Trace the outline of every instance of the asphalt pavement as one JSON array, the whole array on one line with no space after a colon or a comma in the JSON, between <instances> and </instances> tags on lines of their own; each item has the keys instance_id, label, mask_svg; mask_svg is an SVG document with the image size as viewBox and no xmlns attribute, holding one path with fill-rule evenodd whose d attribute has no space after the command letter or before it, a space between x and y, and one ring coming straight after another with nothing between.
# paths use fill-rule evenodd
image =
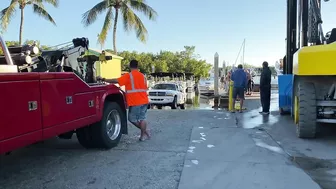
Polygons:
<instances>
[{"instance_id":1,"label":"asphalt pavement","mask_svg":"<svg viewBox=\"0 0 336 189\"><path fill-rule=\"evenodd\" d=\"M138 130L129 124L130 134L123 137L119 147L107 151L83 149L75 139L71 140L52 139L14 152L7 156L0 156L0 189L139 189L195 189L200 188L223 189L251 189L258 188L283 189L299 188L310 189L320 188L331 189L336 187L336 168L335 164L336 154L334 148L336 141L334 128L326 126L321 129L317 139L307 140L298 139L295 135L295 127L289 117L280 116L277 110L277 94L272 94L272 110L271 115L267 116L258 115L259 100L249 100L246 105L247 112L232 114L222 110L212 110L209 105L202 104L202 108L189 110L148 110L148 120L153 136L151 140L143 142L138 141ZM211 104L211 99L206 101Z\"/></svg>"}]
</instances>

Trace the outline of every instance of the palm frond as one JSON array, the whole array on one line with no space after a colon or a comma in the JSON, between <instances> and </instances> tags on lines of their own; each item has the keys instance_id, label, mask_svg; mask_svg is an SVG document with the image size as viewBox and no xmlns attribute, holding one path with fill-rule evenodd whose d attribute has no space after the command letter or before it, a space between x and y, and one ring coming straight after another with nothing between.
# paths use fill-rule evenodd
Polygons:
<instances>
[{"instance_id":1,"label":"palm frond","mask_svg":"<svg viewBox=\"0 0 336 189\"><path fill-rule=\"evenodd\" d=\"M59 5L59 0L42 0L45 2L54 6L54 7L58 7Z\"/></svg>"},{"instance_id":2,"label":"palm frond","mask_svg":"<svg viewBox=\"0 0 336 189\"><path fill-rule=\"evenodd\" d=\"M58 7L59 5L59 0L28 0L30 1L26 2L27 5L36 4L40 6L45 2L46 3L53 5L54 7Z\"/></svg>"},{"instance_id":3,"label":"palm frond","mask_svg":"<svg viewBox=\"0 0 336 189\"><path fill-rule=\"evenodd\" d=\"M121 20L123 20L123 24L124 30L128 32L132 29L135 22L134 12L130 9L129 8L125 3L121 8L122 15L123 19Z\"/></svg>"},{"instance_id":4,"label":"palm frond","mask_svg":"<svg viewBox=\"0 0 336 189\"><path fill-rule=\"evenodd\" d=\"M16 7L17 4L18 6L18 0L12 0L9 6L1 11L0 13L0 17L1 25L3 31L2 32L6 31L9 24L11 20L14 16L16 11L15 7Z\"/></svg>"},{"instance_id":5,"label":"palm frond","mask_svg":"<svg viewBox=\"0 0 336 189\"><path fill-rule=\"evenodd\" d=\"M128 1L131 8L137 11L142 13L146 16L147 16L149 20L155 20L158 14L157 13L152 7L147 4L146 4L145 0L130 0Z\"/></svg>"},{"instance_id":6,"label":"palm frond","mask_svg":"<svg viewBox=\"0 0 336 189\"><path fill-rule=\"evenodd\" d=\"M106 41L108 31L109 31L112 25L112 21L113 13L112 7L110 7L107 12L105 18L104 24L100 33L98 37L98 43L101 43L99 44L104 45Z\"/></svg>"},{"instance_id":7,"label":"palm frond","mask_svg":"<svg viewBox=\"0 0 336 189\"><path fill-rule=\"evenodd\" d=\"M139 17L126 5L123 5L121 8L122 13L123 17L124 28L127 32L128 31L131 29L135 29L137 38L142 42L146 42L147 34L148 33L146 28Z\"/></svg>"},{"instance_id":8,"label":"palm frond","mask_svg":"<svg viewBox=\"0 0 336 189\"><path fill-rule=\"evenodd\" d=\"M43 18L44 18L55 25L56 25L56 24L54 20L44 8L45 7L40 6L37 4L33 4L33 9L34 13L38 14L40 16Z\"/></svg>"},{"instance_id":9,"label":"palm frond","mask_svg":"<svg viewBox=\"0 0 336 189\"><path fill-rule=\"evenodd\" d=\"M31 5L35 4L39 6L39 7L43 7L44 9L43 0L28 0L30 1L26 2L26 7L27 5Z\"/></svg>"},{"instance_id":10,"label":"palm frond","mask_svg":"<svg viewBox=\"0 0 336 189\"><path fill-rule=\"evenodd\" d=\"M82 22L84 25L86 27L90 25L96 21L98 13L99 14L100 14L108 8L109 2L108 0L103 0L103 1L99 3L89 10L83 14L82 18Z\"/></svg>"}]
</instances>

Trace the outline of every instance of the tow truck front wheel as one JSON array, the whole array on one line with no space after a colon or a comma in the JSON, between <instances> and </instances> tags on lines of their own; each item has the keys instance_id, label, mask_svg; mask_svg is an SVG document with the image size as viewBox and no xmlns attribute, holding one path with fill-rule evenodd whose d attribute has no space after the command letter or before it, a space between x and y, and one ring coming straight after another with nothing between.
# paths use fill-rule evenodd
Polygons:
<instances>
[{"instance_id":1,"label":"tow truck front wheel","mask_svg":"<svg viewBox=\"0 0 336 189\"><path fill-rule=\"evenodd\" d=\"M110 149L117 146L121 138L122 134L122 127L126 127L127 125L126 119L125 115L118 104L114 102L107 102L104 109L103 116L101 121L92 125L78 130L77 135L78 140L83 147L88 148L99 148Z\"/></svg>"},{"instance_id":2,"label":"tow truck front wheel","mask_svg":"<svg viewBox=\"0 0 336 189\"><path fill-rule=\"evenodd\" d=\"M177 100L177 96L175 96L173 102L171 104L171 109L177 109L178 105Z\"/></svg>"}]
</instances>

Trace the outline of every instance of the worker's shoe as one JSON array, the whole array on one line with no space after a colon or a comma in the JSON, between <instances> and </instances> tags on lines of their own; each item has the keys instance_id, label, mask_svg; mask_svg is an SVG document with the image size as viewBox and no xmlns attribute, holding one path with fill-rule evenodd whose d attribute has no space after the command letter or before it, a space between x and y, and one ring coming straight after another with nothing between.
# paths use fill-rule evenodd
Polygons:
<instances>
[{"instance_id":1,"label":"worker's shoe","mask_svg":"<svg viewBox=\"0 0 336 189\"><path fill-rule=\"evenodd\" d=\"M261 114L265 115L269 115L271 113L269 112L258 112Z\"/></svg>"}]
</instances>

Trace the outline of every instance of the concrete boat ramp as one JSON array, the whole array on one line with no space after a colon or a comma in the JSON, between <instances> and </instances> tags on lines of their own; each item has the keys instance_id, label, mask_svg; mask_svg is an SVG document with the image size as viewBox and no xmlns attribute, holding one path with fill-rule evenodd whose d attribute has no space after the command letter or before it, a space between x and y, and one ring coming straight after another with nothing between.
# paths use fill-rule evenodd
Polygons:
<instances>
[{"instance_id":1,"label":"concrete boat ramp","mask_svg":"<svg viewBox=\"0 0 336 189\"><path fill-rule=\"evenodd\" d=\"M236 113L234 114L223 111L213 111L209 119L213 119L208 124L201 126L195 126L192 131L190 142L186 156L180 183L178 189L259 189L263 188L276 189L320 189L318 188L331 189L336 188L336 169L333 159L336 159L336 153L329 144L335 144L336 138L324 135L317 139L307 140L298 139L295 135L295 126L289 117L280 116L277 109L277 95L275 92L272 96L272 111L269 116L259 115L259 101L256 95L250 96L246 103L247 111L243 113Z\"/></svg>"}]
</instances>

